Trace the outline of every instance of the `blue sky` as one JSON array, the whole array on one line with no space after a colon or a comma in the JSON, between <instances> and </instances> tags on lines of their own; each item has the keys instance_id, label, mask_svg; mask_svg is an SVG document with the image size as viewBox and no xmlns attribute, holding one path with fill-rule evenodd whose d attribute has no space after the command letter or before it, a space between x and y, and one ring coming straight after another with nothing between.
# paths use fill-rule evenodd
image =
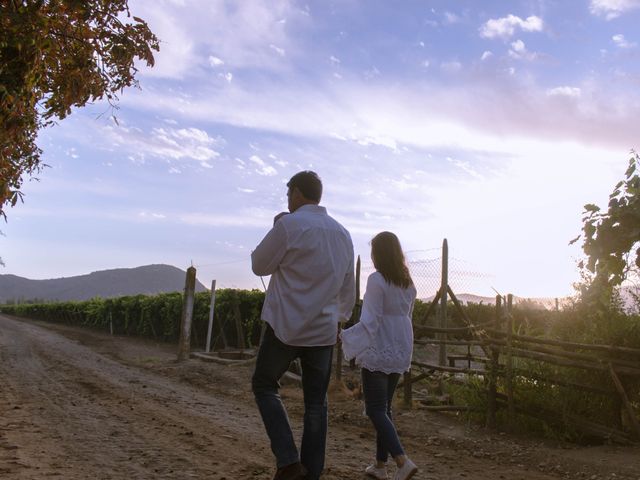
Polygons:
<instances>
[{"instance_id":1,"label":"blue sky","mask_svg":"<svg viewBox=\"0 0 640 480\"><path fill-rule=\"evenodd\" d=\"M130 0L131 14L145 18L162 42L155 69L140 68L140 89L125 90L116 113L103 104L85 107L39 136L47 165L38 182L25 183L25 203L10 210L0 241L0 254L7 266L0 271L36 279L76 275L104 269L166 262L185 269L193 261L203 284L216 277L219 286L257 287L262 284L250 271L248 256L270 226L273 215L286 208L286 180L301 169L315 169L325 182L324 206L351 231L357 253L368 259L368 240L381 229L395 231L414 260L435 258L445 236L460 270L475 273L453 288L491 296L495 291L531 297L567 295L578 278L579 245L567 245L580 231L583 204L605 204L612 187L622 177L632 148L638 148L640 108L640 0L410 1L353 0L300 2L296 1Z\"/></svg>"}]
</instances>

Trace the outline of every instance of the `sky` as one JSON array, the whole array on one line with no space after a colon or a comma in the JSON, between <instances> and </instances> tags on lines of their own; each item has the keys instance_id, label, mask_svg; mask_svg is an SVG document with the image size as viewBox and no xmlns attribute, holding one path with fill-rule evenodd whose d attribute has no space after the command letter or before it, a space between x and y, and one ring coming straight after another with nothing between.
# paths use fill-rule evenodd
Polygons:
<instances>
[{"instance_id":1,"label":"sky","mask_svg":"<svg viewBox=\"0 0 640 480\"><path fill-rule=\"evenodd\" d=\"M262 288L261 280L250 272L250 253L270 228L273 216L286 208L286 181L299 170L314 169L324 181L323 206L351 232L356 253L362 255L364 272L370 272L369 241L379 230L397 233L412 265L417 286L436 292L442 239L448 239L453 291L489 295L512 293L524 297L569 296L580 277L576 264L582 255L580 244L568 245L580 232L584 205L591 202L606 207L608 195L624 174L632 148L639 148L640 87L640 0L388 1L377 0L307 1L269 0L129 0L131 14L144 18L162 43L153 69L139 64L139 88L122 92L117 112L101 102L81 109L38 136L46 167L37 180L24 182L25 201L8 211L8 222L1 226L0 255L6 265L0 272L35 279L66 277L106 269L165 263L185 269L193 263L200 281L208 287L215 278L219 287Z\"/></svg>"}]
</instances>

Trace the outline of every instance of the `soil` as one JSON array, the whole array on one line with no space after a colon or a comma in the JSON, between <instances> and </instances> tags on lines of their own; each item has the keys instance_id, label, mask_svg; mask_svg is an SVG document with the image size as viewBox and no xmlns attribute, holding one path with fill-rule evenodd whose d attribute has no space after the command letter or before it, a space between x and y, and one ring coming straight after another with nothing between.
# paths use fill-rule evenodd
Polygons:
<instances>
[{"instance_id":1,"label":"soil","mask_svg":"<svg viewBox=\"0 0 640 480\"><path fill-rule=\"evenodd\" d=\"M275 465L249 386L252 364L224 365L192 359L177 364L175 346L145 340L114 336L89 330L0 316L0 478L5 479L131 479L272 479ZM640 479L640 447L606 446L584 447L487 431L452 413L435 413L415 408L408 410L396 405L396 422L406 451L421 469L415 479L511 479L534 480L563 479ZM362 415L362 401L342 384L333 383L330 393L330 426L324 480L364 479L363 468L373 459L374 435L368 419ZM281 393L299 439L302 410L302 393L296 385L284 385Z\"/></svg>"}]
</instances>

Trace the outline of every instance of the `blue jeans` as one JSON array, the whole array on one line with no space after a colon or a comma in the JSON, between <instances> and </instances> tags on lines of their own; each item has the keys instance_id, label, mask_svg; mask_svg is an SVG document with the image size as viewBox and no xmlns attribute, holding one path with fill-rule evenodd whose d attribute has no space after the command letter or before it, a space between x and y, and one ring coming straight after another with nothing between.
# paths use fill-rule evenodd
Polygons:
<instances>
[{"instance_id":1,"label":"blue jeans","mask_svg":"<svg viewBox=\"0 0 640 480\"><path fill-rule=\"evenodd\" d=\"M275 335L271 327L268 325L258 353L255 371L252 380L252 389L276 459L278 468L300 461L308 471L307 479L314 480L318 479L324 467L327 429L327 393L330 377L333 346L303 347L291 346L283 343ZM305 408L302 440L299 456L287 414L278 391L280 386L279 380L296 358L300 358L302 370L302 382Z\"/></svg>"},{"instance_id":2,"label":"blue jeans","mask_svg":"<svg viewBox=\"0 0 640 480\"><path fill-rule=\"evenodd\" d=\"M365 402L366 413L373 424L376 431L376 460L386 462L390 453L393 458L405 454L399 439L396 429L392 421L392 400L400 375L396 373L388 374L377 371L373 372L362 368L362 385Z\"/></svg>"}]
</instances>

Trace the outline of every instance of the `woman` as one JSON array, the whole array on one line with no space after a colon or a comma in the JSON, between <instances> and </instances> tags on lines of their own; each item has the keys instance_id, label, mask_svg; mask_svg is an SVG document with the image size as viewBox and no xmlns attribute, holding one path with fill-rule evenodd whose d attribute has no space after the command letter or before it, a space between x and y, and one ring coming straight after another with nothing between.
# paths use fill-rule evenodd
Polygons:
<instances>
[{"instance_id":1,"label":"woman","mask_svg":"<svg viewBox=\"0 0 640 480\"><path fill-rule=\"evenodd\" d=\"M405 454L391 417L392 400L400 375L410 369L413 346L413 335L411 318L416 292L397 236L390 232L381 232L371 240L371 255L376 271L369 276L359 323L341 332L344 355L347 360L354 358L362 370L362 382L366 413L374 425L377 435L376 463L365 468L366 475L379 479L387 479L386 462L389 454L394 458L397 468L394 480L405 480L411 478L419 469Z\"/></svg>"}]
</instances>

